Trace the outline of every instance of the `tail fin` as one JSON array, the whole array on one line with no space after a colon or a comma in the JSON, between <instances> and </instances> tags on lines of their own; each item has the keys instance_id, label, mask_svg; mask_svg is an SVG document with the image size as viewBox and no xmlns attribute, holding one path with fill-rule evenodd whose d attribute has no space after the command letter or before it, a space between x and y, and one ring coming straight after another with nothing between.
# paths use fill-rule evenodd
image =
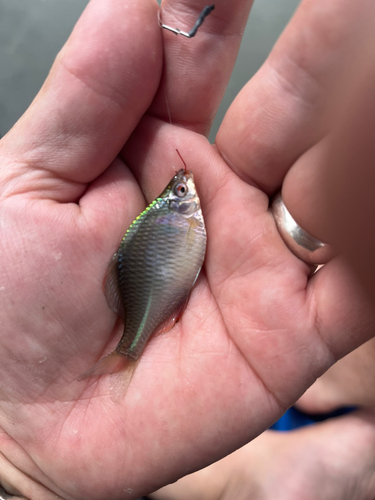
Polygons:
<instances>
[{"instance_id":1,"label":"tail fin","mask_svg":"<svg viewBox=\"0 0 375 500\"><path fill-rule=\"evenodd\" d=\"M133 362L128 358L114 350L106 356L97 362L96 364L79 376L77 380L80 381L90 377L100 376L106 374L112 374L120 371Z\"/></svg>"}]
</instances>

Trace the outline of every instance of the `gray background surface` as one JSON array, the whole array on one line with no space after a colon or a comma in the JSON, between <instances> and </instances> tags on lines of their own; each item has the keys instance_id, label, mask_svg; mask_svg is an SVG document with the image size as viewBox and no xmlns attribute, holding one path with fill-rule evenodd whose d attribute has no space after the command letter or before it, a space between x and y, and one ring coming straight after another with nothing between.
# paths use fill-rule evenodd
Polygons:
<instances>
[{"instance_id":1,"label":"gray background surface","mask_svg":"<svg viewBox=\"0 0 375 500\"><path fill-rule=\"evenodd\" d=\"M89 0L0 0L0 135L4 135L24 112L35 96L42 84L56 55L68 37L76 21ZM212 141L228 106L241 88L258 69L267 56L273 45L299 3L299 0L255 0L235 68L224 99L217 116L210 137Z\"/></svg>"}]
</instances>

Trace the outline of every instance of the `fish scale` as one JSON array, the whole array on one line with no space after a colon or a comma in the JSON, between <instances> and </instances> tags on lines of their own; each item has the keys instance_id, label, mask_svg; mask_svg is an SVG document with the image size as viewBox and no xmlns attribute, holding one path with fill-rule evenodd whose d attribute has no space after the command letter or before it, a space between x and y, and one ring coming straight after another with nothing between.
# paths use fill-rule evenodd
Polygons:
<instances>
[{"instance_id":1,"label":"fish scale","mask_svg":"<svg viewBox=\"0 0 375 500\"><path fill-rule=\"evenodd\" d=\"M180 306L184 303L200 269L204 251L199 237L194 239L195 243L187 248L187 237L190 227L190 220L169 210L167 201L159 199L157 204L154 204L138 218L134 222L122 242L118 252L119 256L126 255L119 271L119 283L120 293L124 298L122 303L125 311L125 327L123 337L118 347L119 351L133 359L137 359L148 339L155 329ZM206 236L202 217L199 229L201 239ZM140 338L134 344L134 332L138 332L142 330ZM153 241L152 247L148 244Z\"/></svg>"},{"instance_id":2,"label":"fish scale","mask_svg":"<svg viewBox=\"0 0 375 500\"><path fill-rule=\"evenodd\" d=\"M124 320L124 331L121 339L115 350L82 375L79 379L116 371L122 364L121 359L136 361L141 355L148 340L153 333L165 329L184 307L204 261L206 245L206 231L199 199L191 172L181 169L172 179L162 194L151 203L131 224L109 266L105 289L108 305Z\"/></svg>"}]
</instances>

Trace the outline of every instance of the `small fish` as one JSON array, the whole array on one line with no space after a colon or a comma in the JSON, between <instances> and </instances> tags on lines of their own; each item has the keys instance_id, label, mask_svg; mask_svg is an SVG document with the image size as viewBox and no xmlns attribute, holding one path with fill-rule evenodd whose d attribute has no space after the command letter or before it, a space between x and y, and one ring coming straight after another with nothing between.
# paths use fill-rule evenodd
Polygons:
<instances>
[{"instance_id":1,"label":"small fish","mask_svg":"<svg viewBox=\"0 0 375 500\"><path fill-rule=\"evenodd\" d=\"M79 380L89 377L118 371L130 361L136 361L142 353L148 340L153 333L161 333L172 328L185 306L192 288L198 276L204 260L206 245L206 231L199 199L191 172L181 168L162 193L136 218L127 231L117 251L110 262L105 283L105 293L110 308L118 314L124 322L124 333L115 350L97 363L89 370L80 376Z\"/></svg>"}]
</instances>

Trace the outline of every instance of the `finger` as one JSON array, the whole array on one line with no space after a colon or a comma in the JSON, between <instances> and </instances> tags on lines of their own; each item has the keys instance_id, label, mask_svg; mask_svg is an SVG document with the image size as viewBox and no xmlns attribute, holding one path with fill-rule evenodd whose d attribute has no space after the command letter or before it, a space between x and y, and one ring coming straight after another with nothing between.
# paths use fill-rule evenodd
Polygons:
<instances>
[{"instance_id":1,"label":"finger","mask_svg":"<svg viewBox=\"0 0 375 500\"><path fill-rule=\"evenodd\" d=\"M194 38L188 39L163 30L163 39L165 59L162 84L150 110L152 114L169 122L166 100L167 99L172 122L183 125L203 134L207 134L222 98L231 74L239 48L249 12L252 4L252 0L237 0L229 2L225 0L215 1L215 10L207 17ZM162 3L161 10L161 17L164 24L187 31L191 29L203 7L202 0L182 0L174 1L167 0Z\"/></svg>"},{"instance_id":2,"label":"finger","mask_svg":"<svg viewBox=\"0 0 375 500\"><path fill-rule=\"evenodd\" d=\"M347 79L341 101L340 112L336 116L336 124L331 136L314 152L309 152L296 163L287 175L283 188L283 195L286 203L300 224L323 240L335 244L337 248L348 260L375 305L375 267L373 263L375 248L375 239L371 224L375 214L375 206L373 193L375 185L375 176L374 172L375 152L373 133L375 125L375 102L372 83L375 77L372 49L374 41L373 26L362 33L363 41L349 60L352 73ZM375 19L375 8L372 9L372 19Z\"/></svg>"},{"instance_id":3,"label":"finger","mask_svg":"<svg viewBox=\"0 0 375 500\"><path fill-rule=\"evenodd\" d=\"M103 172L118 153L142 115L150 104L158 85L161 72L162 50L160 32L157 20L157 4L150 0L135 2L128 0L92 0L76 26L70 38L58 57L45 84L27 112L1 143L0 155L10 168L2 170L0 180L10 192L24 191L26 186L36 193L62 201L74 200L81 195L86 186L81 184L90 182ZM63 187L62 183L68 183L68 188Z\"/></svg>"},{"instance_id":4,"label":"finger","mask_svg":"<svg viewBox=\"0 0 375 500\"><path fill-rule=\"evenodd\" d=\"M328 2L321 0L305 0L280 38L264 65L239 94L227 113L216 138L216 143L223 157L242 178L260 187L270 194L280 187L287 171L297 158L324 136L327 122L326 117L328 104L326 92L345 55L347 40L355 29L356 24L369 0L361 0L359 4L346 0L335 0Z\"/></svg>"},{"instance_id":5,"label":"finger","mask_svg":"<svg viewBox=\"0 0 375 500\"><path fill-rule=\"evenodd\" d=\"M118 157L89 187L79 201L81 215L88 225L89 233L93 236L97 246L103 256L103 264L106 266L120 244L121 239L132 222L144 208L146 204L143 194L134 176Z\"/></svg>"}]
</instances>

